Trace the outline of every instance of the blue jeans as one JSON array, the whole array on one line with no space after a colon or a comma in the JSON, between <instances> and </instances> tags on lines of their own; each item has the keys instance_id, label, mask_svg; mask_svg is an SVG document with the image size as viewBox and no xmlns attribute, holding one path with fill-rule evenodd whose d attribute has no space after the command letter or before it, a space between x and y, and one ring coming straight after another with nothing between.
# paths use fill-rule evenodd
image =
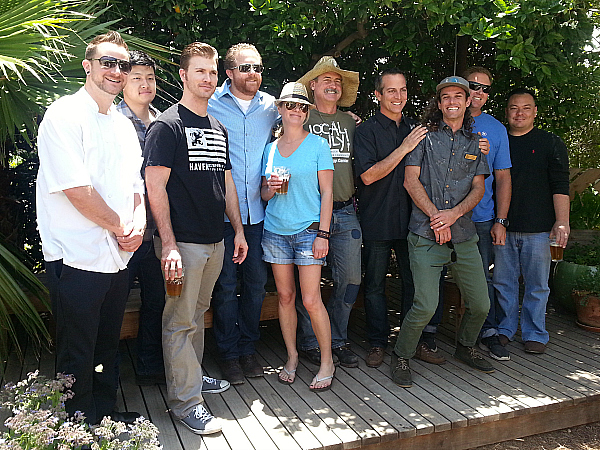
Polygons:
<instances>
[{"instance_id":1,"label":"blue jeans","mask_svg":"<svg viewBox=\"0 0 600 450\"><path fill-rule=\"evenodd\" d=\"M329 252L327 260L332 269L333 285L332 293L327 304L327 309L331 325L332 341L332 348L338 348L347 344L347 327L351 311L356 299L361 281L361 255L362 235L359 223L353 205L349 205L341 209L333 211L330 229ZM309 316L302 302L301 296L296 296L296 305L298 320L298 347L302 350L310 350L318 347L318 343L313 331Z\"/></svg>"},{"instance_id":2,"label":"blue jeans","mask_svg":"<svg viewBox=\"0 0 600 450\"><path fill-rule=\"evenodd\" d=\"M140 285L142 302L140 310L139 326L137 340L137 374L142 375L164 374L164 367L162 345L162 318L165 302L165 293L161 261L155 256L153 241L144 241L133 255L128 264L129 272L129 286L131 287L136 276Z\"/></svg>"},{"instance_id":3,"label":"blue jeans","mask_svg":"<svg viewBox=\"0 0 600 450\"><path fill-rule=\"evenodd\" d=\"M410 309L414 295L414 288L408 253L408 244L406 239L398 239L394 240L364 240L364 263L365 267L364 288L364 298L367 327L367 338L370 346L386 348L390 330L387 314L387 299L385 293L385 284L392 249L394 249L402 281L402 305L403 315Z\"/></svg>"},{"instance_id":4,"label":"blue jeans","mask_svg":"<svg viewBox=\"0 0 600 450\"><path fill-rule=\"evenodd\" d=\"M474 222L479 238L478 247L482 260L484 272L488 288L488 295L490 299L490 309L481 331L480 335L483 339L497 334L498 319L496 315L496 307L497 301L491 273L489 269L490 265L494 263L494 254L495 248L490 231L495 222L491 220L483 222Z\"/></svg>"},{"instance_id":5,"label":"blue jeans","mask_svg":"<svg viewBox=\"0 0 600 450\"><path fill-rule=\"evenodd\" d=\"M523 341L534 341L546 344L549 339L549 335L545 328L545 315L549 292L548 280L550 271L551 259L549 244L549 232L535 233L507 232L506 245L495 247L495 264L493 280L497 294L498 302L504 316L499 323L498 328L499 333L513 339L518 327L519 317L519 275L523 275L525 290L522 306L521 319L521 331Z\"/></svg>"},{"instance_id":6,"label":"blue jeans","mask_svg":"<svg viewBox=\"0 0 600 450\"><path fill-rule=\"evenodd\" d=\"M252 225L244 225L245 238L248 244L248 254L241 266L232 261L234 248L234 230L230 223L226 223L224 236L225 252L222 270L213 291L212 303L213 311L213 331L221 357L225 360L234 359L255 353L254 342L260 338L259 325L262 305L265 295L265 286L267 279L267 265L262 261L263 252L261 244L263 232L263 222ZM237 287L238 271L241 277L240 296L237 295Z\"/></svg>"}]
</instances>

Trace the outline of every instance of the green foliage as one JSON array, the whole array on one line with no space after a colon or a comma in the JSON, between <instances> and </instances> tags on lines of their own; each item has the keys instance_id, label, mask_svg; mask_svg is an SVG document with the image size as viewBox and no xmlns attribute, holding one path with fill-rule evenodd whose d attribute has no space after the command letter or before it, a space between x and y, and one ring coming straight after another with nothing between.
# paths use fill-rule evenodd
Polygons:
<instances>
[{"instance_id":1,"label":"green foliage","mask_svg":"<svg viewBox=\"0 0 600 450\"><path fill-rule=\"evenodd\" d=\"M590 244L584 245L576 242L568 248L564 250L564 261L570 262L581 265L590 266L600 266L600 239L596 238Z\"/></svg>"},{"instance_id":2,"label":"green foliage","mask_svg":"<svg viewBox=\"0 0 600 450\"><path fill-rule=\"evenodd\" d=\"M214 44L222 56L230 45L239 42L253 42L262 54L266 68L263 84L270 93L277 94L283 83L299 78L324 54L334 54L342 67L359 71L361 78L359 97L352 109L364 117L371 115L377 107L372 96L374 76L384 68L396 66L407 72L410 101L406 108L407 115L419 116L426 101L434 93L436 83L443 77L453 73L455 49L459 47L458 69L471 65L482 65L495 71L494 91L487 106L498 119L504 117L505 93L517 86L533 87L539 94L539 123L563 136L570 130L600 118L600 111L597 107L600 81L597 52L585 50L591 42L594 26L598 21L597 2L561 0L423 0L416 2L403 2L396 0L303 0L153 0L146 2L131 0L110 0L109 17L122 18L121 25L131 27L135 33L163 44L180 48L196 39ZM178 80L175 73L170 80Z\"/></svg>"},{"instance_id":3,"label":"green foliage","mask_svg":"<svg viewBox=\"0 0 600 450\"><path fill-rule=\"evenodd\" d=\"M594 230L600 230L600 194L591 187L589 187L580 194L576 193L574 198L571 202L570 211L570 227L573 229L577 229L581 230L585 229Z\"/></svg>"}]
</instances>

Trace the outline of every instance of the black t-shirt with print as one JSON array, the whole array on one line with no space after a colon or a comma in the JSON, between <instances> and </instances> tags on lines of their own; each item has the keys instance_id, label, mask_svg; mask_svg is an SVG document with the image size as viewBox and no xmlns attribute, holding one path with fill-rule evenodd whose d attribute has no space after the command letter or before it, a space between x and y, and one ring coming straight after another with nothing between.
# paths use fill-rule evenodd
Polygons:
<instances>
[{"instance_id":1,"label":"black t-shirt with print","mask_svg":"<svg viewBox=\"0 0 600 450\"><path fill-rule=\"evenodd\" d=\"M166 188L169 199L171 222L176 241L181 242L204 244L220 242L223 238L225 203L225 171L231 169L228 150L228 138L226 128L216 119L210 115L203 117L199 116L180 104L175 104L164 112L159 118L150 125L146 138L144 157L144 166L160 166L169 167L171 171Z\"/></svg>"}]
</instances>

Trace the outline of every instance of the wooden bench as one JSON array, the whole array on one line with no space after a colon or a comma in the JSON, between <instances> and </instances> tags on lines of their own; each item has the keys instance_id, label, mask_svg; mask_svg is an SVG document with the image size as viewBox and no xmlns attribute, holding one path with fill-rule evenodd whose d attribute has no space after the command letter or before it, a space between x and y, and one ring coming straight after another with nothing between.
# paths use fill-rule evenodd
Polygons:
<instances>
[{"instance_id":1,"label":"wooden bench","mask_svg":"<svg viewBox=\"0 0 600 450\"><path fill-rule=\"evenodd\" d=\"M455 328L457 331L465 311L464 304L461 299L460 292L453 279L447 278L444 289L445 296L444 305L444 321L454 321ZM121 339L128 339L137 337L139 321L139 311L141 304L139 289L133 289L130 295L126 308L121 331ZM262 307L260 321L278 319L278 297L276 292L267 292ZM205 314L205 328L211 328L213 323L213 318L212 307ZM361 285L357 299L354 305L355 308L364 306L363 284ZM328 299L331 291L331 285L324 285L322 288L322 295L325 302Z\"/></svg>"}]
</instances>

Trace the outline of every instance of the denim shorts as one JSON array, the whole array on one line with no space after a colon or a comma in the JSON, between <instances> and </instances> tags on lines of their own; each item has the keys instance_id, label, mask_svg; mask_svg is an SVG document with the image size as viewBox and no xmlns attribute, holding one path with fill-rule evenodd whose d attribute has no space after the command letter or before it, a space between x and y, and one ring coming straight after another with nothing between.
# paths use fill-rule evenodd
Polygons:
<instances>
[{"instance_id":1,"label":"denim shorts","mask_svg":"<svg viewBox=\"0 0 600 450\"><path fill-rule=\"evenodd\" d=\"M325 265L325 258L319 259L314 259L312 249L313 242L317 235L317 230L307 229L296 234L290 235L282 235L271 232L265 229L263 233L262 243L263 253L263 260L268 263L281 264L312 265Z\"/></svg>"}]
</instances>

